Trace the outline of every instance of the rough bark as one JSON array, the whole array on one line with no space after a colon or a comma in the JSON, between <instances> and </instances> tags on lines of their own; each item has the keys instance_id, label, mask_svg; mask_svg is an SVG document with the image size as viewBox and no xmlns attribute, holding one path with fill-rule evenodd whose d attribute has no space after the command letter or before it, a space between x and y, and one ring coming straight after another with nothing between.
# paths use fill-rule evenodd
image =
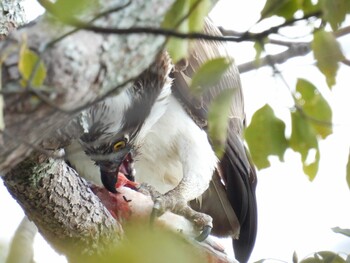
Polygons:
<instances>
[{"instance_id":1,"label":"rough bark","mask_svg":"<svg viewBox=\"0 0 350 263\"><path fill-rule=\"evenodd\" d=\"M4 177L4 183L8 190L21 206L29 219L35 223L39 231L45 238L58 252L66 255L73 261L81 260L84 256L97 255L102 255L114 245L120 241L123 232L121 227L110 214L97 197L92 192L85 181L76 174L74 170L70 169L63 160L47 158L40 154L35 154L24 161Z\"/></svg>"},{"instance_id":2,"label":"rough bark","mask_svg":"<svg viewBox=\"0 0 350 263\"><path fill-rule=\"evenodd\" d=\"M4 39L12 30L25 23L26 20L23 7L22 4L22 0L2 0L0 3L0 40Z\"/></svg>"}]
</instances>

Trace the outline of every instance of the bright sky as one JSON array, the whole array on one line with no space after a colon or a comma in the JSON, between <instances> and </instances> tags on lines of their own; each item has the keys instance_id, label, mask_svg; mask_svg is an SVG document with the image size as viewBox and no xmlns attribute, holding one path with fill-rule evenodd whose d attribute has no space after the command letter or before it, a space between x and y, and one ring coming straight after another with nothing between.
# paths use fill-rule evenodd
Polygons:
<instances>
[{"instance_id":1,"label":"bright sky","mask_svg":"<svg viewBox=\"0 0 350 263\"><path fill-rule=\"evenodd\" d=\"M350 253L350 239L332 232L331 228L337 226L344 228L350 228L350 211L348 207L350 200L350 193L345 180L345 170L350 142L350 120L348 116L350 110L348 82L349 67L341 66L338 75L338 81L331 93L328 89L322 76L314 66L314 62L310 54L307 59L303 58L294 59L279 67L290 87L294 87L297 78L301 77L310 80L317 85L330 102L333 110L334 133L324 141L320 143L321 157L319 172L314 182L310 182L302 172L300 156L292 151L287 151L284 163L280 163L276 158L271 158L273 167L258 172L259 183L257 190L257 195L259 210L259 227L256 245L250 261L254 262L263 258L267 258L291 262L293 252L296 251L300 259L316 251L323 250L330 250L338 252ZM245 98L247 116L249 121L253 113L267 102L271 104L279 117L288 120L290 103L288 89L281 80L272 76L272 70L268 68L257 70L241 75ZM243 31L251 27L258 18L264 1L254 0L221 0L212 14L213 21L225 27ZM0 216L0 242L8 242L22 218L23 214L20 208L7 192L5 188L0 184L0 207L6 209L6 216ZM238 64L252 59L255 55L250 44L232 44L232 53ZM47 262L48 255L44 253L43 240L38 236L35 242L36 253L35 258L36 262ZM341 38L343 48L349 58L350 50L344 47L350 47L350 37ZM36 8L32 6L33 0L27 0L28 19L35 13ZM62 258L50 253L50 262L65 262Z\"/></svg>"}]
</instances>

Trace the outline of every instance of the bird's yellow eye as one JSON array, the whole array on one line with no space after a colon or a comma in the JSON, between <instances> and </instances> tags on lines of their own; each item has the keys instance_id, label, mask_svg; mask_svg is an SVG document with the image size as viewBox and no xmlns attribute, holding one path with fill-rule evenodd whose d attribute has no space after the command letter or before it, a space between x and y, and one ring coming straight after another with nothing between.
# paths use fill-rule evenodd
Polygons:
<instances>
[{"instance_id":1,"label":"bird's yellow eye","mask_svg":"<svg viewBox=\"0 0 350 263\"><path fill-rule=\"evenodd\" d=\"M116 152L122 149L126 146L126 142L123 140L116 142L113 147L113 150Z\"/></svg>"}]
</instances>

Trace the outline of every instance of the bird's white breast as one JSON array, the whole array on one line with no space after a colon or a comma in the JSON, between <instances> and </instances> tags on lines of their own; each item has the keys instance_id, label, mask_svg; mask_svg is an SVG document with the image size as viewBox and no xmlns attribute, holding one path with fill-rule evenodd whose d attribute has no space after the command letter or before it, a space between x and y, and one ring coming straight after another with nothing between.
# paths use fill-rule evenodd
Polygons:
<instances>
[{"instance_id":1,"label":"bird's white breast","mask_svg":"<svg viewBox=\"0 0 350 263\"><path fill-rule=\"evenodd\" d=\"M159 192L164 193L172 189L177 186L183 177L184 172L189 173L189 176L199 178L191 178L196 182L204 181L204 184L208 184L217 161L208 141L206 133L197 126L188 115L173 95L170 95L166 110L156 123L151 128L141 143L140 152L135 163L136 173L136 180L140 182L145 182L154 186ZM184 170L184 162L189 162L188 166L194 171ZM190 185L189 187L197 187L197 185ZM189 156L184 156L187 152Z\"/></svg>"}]
</instances>

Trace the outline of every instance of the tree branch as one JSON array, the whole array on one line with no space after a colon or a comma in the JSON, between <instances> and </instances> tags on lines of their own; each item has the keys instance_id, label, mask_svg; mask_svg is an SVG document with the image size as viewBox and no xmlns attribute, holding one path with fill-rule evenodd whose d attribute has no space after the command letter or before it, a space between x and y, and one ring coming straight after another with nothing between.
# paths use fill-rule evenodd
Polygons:
<instances>
[{"instance_id":1,"label":"tree branch","mask_svg":"<svg viewBox=\"0 0 350 263\"><path fill-rule=\"evenodd\" d=\"M122 233L122 229L96 196L91 191L86 182L77 175L74 170L70 169L63 160L59 160L45 157L39 154L32 154L34 155L24 161L4 177L4 183L11 194L21 206L30 220L34 222L38 228L39 232L43 235L58 252L67 255L69 259L75 262L93 254L96 255L102 255L107 252L121 240Z\"/></svg>"},{"instance_id":2,"label":"tree branch","mask_svg":"<svg viewBox=\"0 0 350 263\"><path fill-rule=\"evenodd\" d=\"M238 42L247 41L254 41L263 39L269 35L278 32L282 28L293 24L299 21L308 19L314 17L319 17L322 13L319 11L308 14L301 18L297 18L286 21L279 25L269 28L269 29L259 33L254 33L246 32L237 36L228 35L225 30L221 28L224 36L210 35L198 32L184 33L172 29L168 29L157 27L137 27L121 28L96 26L89 22L87 23L74 17L68 17L64 16L55 10L54 4L47 0L38 0L43 7L52 14L65 23L79 29L88 30L96 33L125 35L136 34L146 34L184 39L194 39L212 41Z\"/></svg>"},{"instance_id":3,"label":"tree branch","mask_svg":"<svg viewBox=\"0 0 350 263\"><path fill-rule=\"evenodd\" d=\"M281 64L294 57L307 55L311 51L311 42L300 42L284 41L269 39L267 43L285 46L289 48L288 49L280 53L273 55L268 55L260 59L248 62L238 65L239 72L244 73L261 67L270 65L275 64ZM350 33L350 26L339 29L338 31L334 32L334 36L338 38L342 37ZM347 64L346 58L342 63Z\"/></svg>"},{"instance_id":4,"label":"tree branch","mask_svg":"<svg viewBox=\"0 0 350 263\"><path fill-rule=\"evenodd\" d=\"M301 43L296 43L292 45L286 50L280 53L273 55L269 55L259 59L241 64L237 66L239 71L241 74L261 67L273 64L281 64L294 57L301 56L308 54L311 50L310 43L307 43L303 42Z\"/></svg>"}]
</instances>

